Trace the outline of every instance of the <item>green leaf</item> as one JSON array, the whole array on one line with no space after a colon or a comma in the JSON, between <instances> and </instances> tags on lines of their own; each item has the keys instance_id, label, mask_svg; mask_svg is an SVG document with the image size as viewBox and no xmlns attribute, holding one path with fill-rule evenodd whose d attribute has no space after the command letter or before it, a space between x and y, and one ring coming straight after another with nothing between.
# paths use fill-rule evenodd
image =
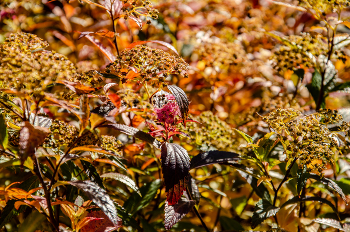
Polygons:
<instances>
[{"instance_id":1,"label":"green leaf","mask_svg":"<svg viewBox=\"0 0 350 232\"><path fill-rule=\"evenodd\" d=\"M142 218L141 217L141 222L143 230L143 231L152 232L157 232L157 230L152 227L148 222L148 221Z\"/></svg>"},{"instance_id":2,"label":"green leaf","mask_svg":"<svg viewBox=\"0 0 350 232\"><path fill-rule=\"evenodd\" d=\"M241 196L241 197L230 199L231 204L234 208L234 209L237 214L237 215L241 215L242 212L247 203L247 197L245 196Z\"/></svg>"},{"instance_id":3,"label":"green leaf","mask_svg":"<svg viewBox=\"0 0 350 232\"><path fill-rule=\"evenodd\" d=\"M157 179L152 182L148 183L140 188L140 190L142 197L136 192L133 193L128 200L124 203L123 207L125 208L127 212L131 213L133 215L141 209L149 205L150 202L154 199L156 195L158 190L162 187L162 183L160 179Z\"/></svg>"},{"instance_id":4,"label":"green leaf","mask_svg":"<svg viewBox=\"0 0 350 232\"><path fill-rule=\"evenodd\" d=\"M343 178L338 181L335 181L345 194L348 195L350 194L350 179L348 178Z\"/></svg>"},{"instance_id":5,"label":"green leaf","mask_svg":"<svg viewBox=\"0 0 350 232\"><path fill-rule=\"evenodd\" d=\"M80 160L81 163L86 173L91 180L92 181L98 184L101 188L105 189L102 179L101 179L99 174L97 172L96 168L90 163L86 161L82 160Z\"/></svg>"},{"instance_id":6,"label":"green leaf","mask_svg":"<svg viewBox=\"0 0 350 232\"><path fill-rule=\"evenodd\" d=\"M254 212L252 218L252 223L251 225L252 229L256 228L256 227L268 218L272 216L276 215L280 208L277 207L272 205L269 201L262 199L260 200L259 200L255 207Z\"/></svg>"},{"instance_id":7,"label":"green leaf","mask_svg":"<svg viewBox=\"0 0 350 232\"><path fill-rule=\"evenodd\" d=\"M118 215L122 220L123 225L127 226L131 226L131 227L140 231L141 231L141 228L136 220L131 215L126 212L124 208L116 204L116 208L117 208Z\"/></svg>"},{"instance_id":8,"label":"green leaf","mask_svg":"<svg viewBox=\"0 0 350 232\"><path fill-rule=\"evenodd\" d=\"M313 74L311 83L305 86L307 87L315 102L316 104L318 101L318 100L322 83L322 77L320 73L316 70L315 71ZM325 104L324 98L322 101L321 108L324 108Z\"/></svg>"},{"instance_id":9,"label":"green leaf","mask_svg":"<svg viewBox=\"0 0 350 232\"><path fill-rule=\"evenodd\" d=\"M220 216L219 220L220 222L220 224L223 230L239 231L243 231L245 230L238 221L235 220L231 218L224 216Z\"/></svg>"},{"instance_id":10,"label":"green leaf","mask_svg":"<svg viewBox=\"0 0 350 232\"><path fill-rule=\"evenodd\" d=\"M297 175L298 176L297 181L297 191L298 195L300 195L302 190L306 183L306 182L310 175L309 174L307 171L306 165L304 169L299 169Z\"/></svg>"},{"instance_id":11,"label":"green leaf","mask_svg":"<svg viewBox=\"0 0 350 232\"><path fill-rule=\"evenodd\" d=\"M18 228L18 232L34 232L41 224L46 218L45 216L37 211L33 211L28 217L26 217L24 221L20 224Z\"/></svg>"},{"instance_id":12,"label":"green leaf","mask_svg":"<svg viewBox=\"0 0 350 232\"><path fill-rule=\"evenodd\" d=\"M268 190L265 186L264 183L262 183L258 186L257 187L257 182L258 180L252 176L248 174L244 173L240 171L241 176L247 180L247 181L251 186L257 195L261 198L269 202L272 202L269 191Z\"/></svg>"},{"instance_id":13,"label":"green leaf","mask_svg":"<svg viewBox=\"0 0 350 232\"><path fill-rule=\"evenodd\" d=\"M6 149L8 146L8 132L4 116L4 114L0 114L0 142L4 149Z\"/></svg>"},{"instance_id":14,"label":"green leaf","mask_svg":"<svg viewBox=\"0 0 350 232\"><path fill-rule=\"evenodd\" d=\"M134 181L129 177L125 175L118 173L107 173L100 176L103 178L111 178L123 183L132 189L136 192L141 196L142 196L139 190L139 189Z\"/></svg>"},{"instance_id":15,"label":"green leaf","mask_svg":"<svg viewBox=\"0 0 350 232\"><path fill-rule=\"evenodd\" d=\"M345 90L345 89L350 87L350 82L344 82L342 83L336 83L334 87L334 89L333 87L330 91L329 89L329 92L333 92Z\"/></svg>"},{"instance_id":16,"label":"green leaf","mask_svg":"<svg viewBox=\"0 0 350 232\"><path fill-rule=\"evenodd\" d=\"M235 129L235 131L243 137L246 141L246 142L250 144L254 142L253 141L252 137L248 135L242 131Z\"/></svg>"}]
</instances>

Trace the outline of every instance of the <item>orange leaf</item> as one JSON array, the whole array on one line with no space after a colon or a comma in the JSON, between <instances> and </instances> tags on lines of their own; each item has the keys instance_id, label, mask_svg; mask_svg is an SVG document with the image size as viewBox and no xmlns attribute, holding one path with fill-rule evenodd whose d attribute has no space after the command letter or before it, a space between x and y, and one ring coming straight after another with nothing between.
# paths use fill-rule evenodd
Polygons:
<instances>
[{"instance_id":1,"label":"orange leaf","mask_svg":"<svg viewBox=\"0 0 350 232\"><path fill-rule=\"evenodd\" d=\"M152 158L150 159L144 163L141 167L141 171L142 170L146 169L149 165L153 163L155 160L156 159Z\"/></svg>"}]
</instances>

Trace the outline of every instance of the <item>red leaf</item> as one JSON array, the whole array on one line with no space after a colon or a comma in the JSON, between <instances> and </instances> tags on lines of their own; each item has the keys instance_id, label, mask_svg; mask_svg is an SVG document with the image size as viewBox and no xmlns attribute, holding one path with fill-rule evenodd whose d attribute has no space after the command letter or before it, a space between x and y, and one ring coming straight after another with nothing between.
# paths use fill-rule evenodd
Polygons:
<instances>
[{"instance_id":1,"label":"red leaf","mask_svg":"<svg viewBox=\"0 0 350 232\"><path fill-rule=\"evenodd\" d=\"M116 58L107 48L105 48L99 40L89 35L90 34L92 33L90 32L83 36L84 38L84 36L88 39L95 45L99 48L102 53L111 61L109 62L113 62L117 59ZM82 33L84 32L80 32L78 33Z\"/></svg>"}]
</instances>

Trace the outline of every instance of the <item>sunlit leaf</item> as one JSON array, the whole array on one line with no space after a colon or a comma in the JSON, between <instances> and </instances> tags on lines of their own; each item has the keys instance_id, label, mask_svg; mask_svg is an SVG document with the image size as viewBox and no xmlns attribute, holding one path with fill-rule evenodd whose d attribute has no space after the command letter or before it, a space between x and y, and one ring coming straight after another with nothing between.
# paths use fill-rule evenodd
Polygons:
<instances>
[{"instance_id":1,"label":"sunlit leaf","mask_svg":"<svg viewBox=\"0 0 350 232\"><path fill-rule=\"evenodd\" d=\"M90 40L93 44L97 46L102 53L108 58L110 62L114 62L116 59L116 57L106 48L105 48L99 40L89 35L86 35L85 37Z\"/></svg>"},{"instance_id":2,"label":"sunlit leaf","mask_svg":"<svg viewBox=\"0 0 350 232\"><path fill-rule=\"evenodd\" d=\"M321 178L321 177L315 174L311 173L309 174L309 178L315 179L315 180L319 181L330 188L338 193L342 198L346 203L347 201L347 199L345 195L342 190L337 183L330 179L325 177Z\"/></svg>"},{"instance_id":3,"label":"sunlit leaf","mask_svg":"<svg viewBox=\"0 0 350 232\"><path fill-rule=\"evenodd\" d=\"M99 153L104 154L110 155L114 155L114 154L98 146L90 145L86 145L88 146L82 146L76 147L70 150L72 151L69 152L73 153L79 151L86 151Z\"/></svg>"},{"instance_id":4,"label":"sunlit leaf","mask_svg":"<svg viewBox=\"0 0 350 232\"><path fill-rule=\"evenodd\" d=\"M117 226L119 222L117 214L117 211L113 201L111 199L105 190L101 188L96 184L90 181L69 181L68 183L82 190L97 206L101 208L101 209L111 221L115 226Z\"/></svg>"},{"instance_id":5,"label":"sunlit leaf","mask_svg":"<svg viewBox=\"0 0 350 232\"><path fill-rule=\"evenodd\" d=\"M0 142L4 149L6 149L8 144L8 132L4 116L4 114L0 114Z\"/></svg>"},{"instance_id":6,"label":"sunlit leaf","mask_svg":"<svg viewBox=\"0 0 350 232\"><path fill-rule=\"evenodd\" d=\"M168 88L175 98L180 110L180 111L185 125L185 121L187 118L188 113L189 109L189 101L184 91L180 88L174 85L168 85L167 88Z\"/></svg>"},{"instance_id":7,"label":"sunlit leaf","mask_svg":"<svg viewBox=\"0 0 350 232\"><path fill-rule=\"evenodd\" d=\"M181 220L192 208L195 204L195 202L187 199L183 197L178 200L178 202L174 205L170 205L166 200L165 207L165 214L164 225L166 230L170 230L174 224L175 224Z\"/></svg>"},{"instance_id":8,"label":"sunlit leaf","mask_svg":"<svg viewBox=\"0 0 350 232\"><path fill-rule=\"evenodd\" d=\"M338 221L334 219L328 218L317 218L312 221L319 223L320 224L321 224L335 228L341 231L350 231L350 225L348 224L343 224Z\"/></svg>"},{"instance_id":9,"label":"sunlit leaf","mask_svg":"<svg viewBox=\"0 0 350 232\"><path fill-rule=\"evenodd\" d=\"M137 186L133 180L127 176L119 173L106 173L100 176L103 178L110 178L114 179L123 183L132 189L136 192L141 195L141 194Z\"/></svg>"}]
</instances>

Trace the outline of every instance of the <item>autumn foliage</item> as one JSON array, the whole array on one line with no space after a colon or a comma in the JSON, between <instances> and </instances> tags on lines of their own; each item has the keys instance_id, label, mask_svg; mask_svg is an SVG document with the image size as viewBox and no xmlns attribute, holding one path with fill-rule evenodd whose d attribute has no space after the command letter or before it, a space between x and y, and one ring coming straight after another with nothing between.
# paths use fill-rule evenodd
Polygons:
<instances>
[{"instance_id":1,"label":"autumn foliage","mask_svg":"<svg viewBox=\"0 0 350 232\"><path fill-rule=\"evenodd\" d=\"M236 0L170 1L154 0L2 0L0 4L0 231L79 231L83 232L130 231L317 231L350 231L350 156L350 97L350 43L349 0Z\"/></svg>"}]
</instances>

